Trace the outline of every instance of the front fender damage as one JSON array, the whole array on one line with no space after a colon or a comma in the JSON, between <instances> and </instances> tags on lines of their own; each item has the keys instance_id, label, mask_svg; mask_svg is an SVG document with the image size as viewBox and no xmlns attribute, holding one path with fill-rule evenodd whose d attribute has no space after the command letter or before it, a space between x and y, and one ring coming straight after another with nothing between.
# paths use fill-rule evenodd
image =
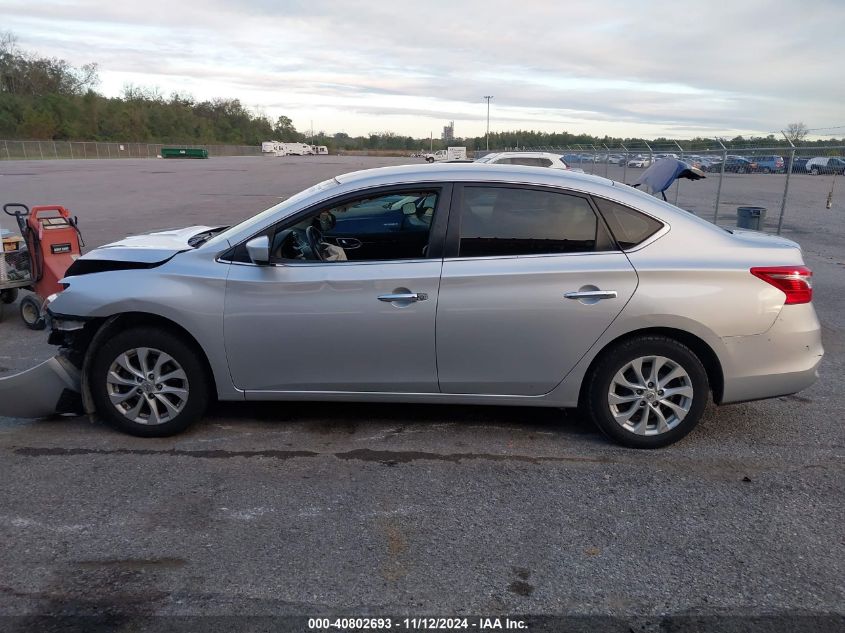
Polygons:
<instances>
[{"instance_id":1,"label":"front fender damage","mask_svg":"<svg viewBox=\"0 0 845 633\"><path fill-rule=\"evenodd\" d=\"M8 377L0 378L0 416L27 418L39 418L65 413L81 413L81 408L80 387L81 389L80 372L64 355L60 354L30 369Z\"/></svg>"}]
</instances>

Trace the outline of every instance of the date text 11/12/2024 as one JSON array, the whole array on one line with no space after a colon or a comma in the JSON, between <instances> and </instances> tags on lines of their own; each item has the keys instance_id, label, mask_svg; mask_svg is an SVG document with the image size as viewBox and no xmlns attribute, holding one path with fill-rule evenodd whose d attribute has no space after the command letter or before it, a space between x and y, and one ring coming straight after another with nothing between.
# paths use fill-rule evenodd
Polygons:
<instances>
[{"instance_id":1,"label":"date text 11/12/2024","mask_svg":"<svg viewBox=\"0 0 845 633\"><path fill-rule=\"evenodd\" d=\"M308 618L308 629L317 631L324 630L390 630L395 629L416 630L527 630L528 626L526 622L520 619L493 617L463 618L441 618L429 617L411 618L344 617L340 618Z\"/></svg>"}]
</instances>

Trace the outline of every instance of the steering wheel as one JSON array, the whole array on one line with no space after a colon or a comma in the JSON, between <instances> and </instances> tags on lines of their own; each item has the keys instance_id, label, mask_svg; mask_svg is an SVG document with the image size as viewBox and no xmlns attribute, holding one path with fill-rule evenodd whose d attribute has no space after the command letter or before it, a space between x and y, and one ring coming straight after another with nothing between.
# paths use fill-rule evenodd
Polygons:
<instances>
[{"instance_id":1,"label":"steering wheel","mask_svg":"<svg viewBox=\"0 0 845 633\"><path fill-rule=\"evenodd\" d=\"M322 232L316 226L312 225L306 229L305 234L308 244L314 255L316 260L320 261L324 260L321 247L322 241Z\"/></svg>"}]
</instances>

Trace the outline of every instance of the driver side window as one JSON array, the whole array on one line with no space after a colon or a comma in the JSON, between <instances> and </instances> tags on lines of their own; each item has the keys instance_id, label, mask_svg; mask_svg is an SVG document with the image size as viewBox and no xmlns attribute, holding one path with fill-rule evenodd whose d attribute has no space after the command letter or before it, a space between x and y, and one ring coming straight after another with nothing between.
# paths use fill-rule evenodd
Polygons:
<instances>
[{"instance_id":1,"label":"driver side window","mask_svg":"<svg viewBox=\"0 0 845 633\"><path fill-rule=\"evenodd\" d=\"M322 261L327 262L420 259L425 258L438 197L437 190L410 190L363 197L321 209L307 216L292 226L280 227L272 233L270 257L275 261Z\"/></svg>"}]
</instances>

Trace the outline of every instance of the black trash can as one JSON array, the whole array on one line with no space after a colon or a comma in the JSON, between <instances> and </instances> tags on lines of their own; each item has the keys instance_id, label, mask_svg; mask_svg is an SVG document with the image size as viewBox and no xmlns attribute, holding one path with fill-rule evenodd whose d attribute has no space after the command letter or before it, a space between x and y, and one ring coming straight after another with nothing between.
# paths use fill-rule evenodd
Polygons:
<instances>
[{"instance_id":1,"label":"black trash can","mask_svg":"<svg viewBox=\"0 0 845 633\"><path fill-rule=\"evenodd\" d=\"M737 207L737 227L742 228L756 230L762 230L767 213L767 209L762 207L752 207Z\"/></svg>"}]
</instances>

